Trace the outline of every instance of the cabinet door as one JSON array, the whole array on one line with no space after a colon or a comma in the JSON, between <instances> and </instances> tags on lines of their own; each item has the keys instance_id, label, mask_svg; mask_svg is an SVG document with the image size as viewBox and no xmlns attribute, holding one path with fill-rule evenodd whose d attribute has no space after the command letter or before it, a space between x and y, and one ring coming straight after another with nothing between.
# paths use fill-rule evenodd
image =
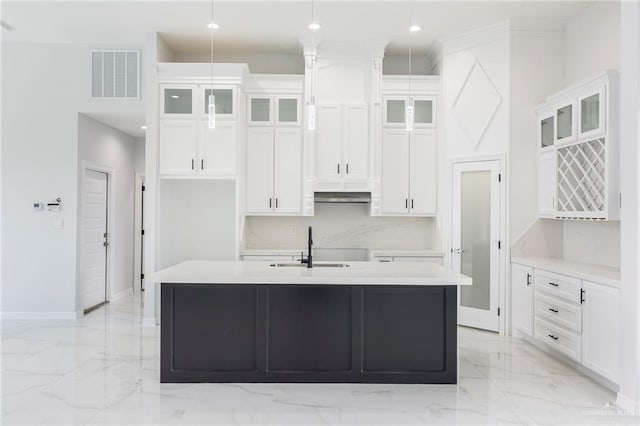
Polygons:
<instances>
[{"instance_id":1,"label":"cabinet door","mask_svg":"<svg viewBox=\"0 0 640 426\"><path fill-rule=\"evenodd\" d=\"M235 90L231 87L218 87L214 86L213 89L205 86L201 92L201 96L200 111L205 118L208 114L209 96L213 90L213 95L215 96L216 118L235 118Z\"/></svg>"},{"instance_id":2,"label":"cabinet door","mask_svg":"<svg viewBox=\"0 0 640 426\"><path fill-rule=\"evenodd\" d=\"M436 123L435 122L435 104L436 106L435 98L431 97L413 97L414 111L414 127L426 127L430 128L435 127Z\"/></svg>"},{"instance_id":3,"label":"cabinet door","mask_svg":"<svg viewBox=\"0 0 640 426\"><path fill-rule=\"evenodd\" d=\"M339 105L319 105L317 113L317 131L315 160L316 164L316 180L320 182L337 182L341 176L341 172L345 171L341 164L341 109Z\"/></svg>"},{"instance_id":4,"label":"cabinet door","mask_svg":"<svg viewBox=\"0 0 640 426\"><path fill-rule=\"evenodd\" d=\"M254 213L269 213L273 211L274 205L273 195L274 131L272 128L249 128L247 134L247 211L249 214Z\"/></svg>"},{"instance_id":5,"label":"cabinet door","mask_svg":"<svg viewBox=\"0 0 640 426\"><path fill-rule=\"evenodd\" d=\"M280 126L299 126L301 121L300 106L301 101L299 96L279 96L275 98L275 114L276 124Z\"/></svg>"},{"instance_id":6,"label":"cabinet door","mask_svg":"<svg viewBox=\"0 0 640 426\"><path fill-rule=\"evenodd\" d=\"M192 175L196 173L197 124L195 120L168 120L164 119L160 121L159 143L160 151L159 171L161 175Z\"/></svg>"},{"instance_id":7,"label":"cabinet door","mask_svg":"<svg viewBox=\"0 0 640 426\"><path fill-rule=\"evenodd\" d=\"M406 97L385 97L384 100L383 116L384 114L383 124L387 127L405 127L406 104L407 100Z\"/></svg>"},{"instance_id":8,"label":"cabinet door","mask_svg":"<svg viewBox=\"0 0 640 426\"><path fill-rule=\"evenodd\" d=\"M236 174L236 126L235 122L218 122L215 129L209 129L207 122L200 122L199 153L199 160L196 166L199 174L218 176L232 176Z\"/></svg>"},{"instance_id":9,"label":"cabinet door","mask_svg":"<svg viewBox=\"0 0 640 426\"><path fill-rule=\"evenodd\" d=\"M618 348L619 340L619 289L587 281L583 281L584 298L583 309L582 360L584 365L605 377L617 383L619 378Z\"/></svg>"},{"instance_id":10,"label":"cabinet door","mask_svg":"<svg viewBox=\"0 0 640 426\"><path fill-rule=\"evenodd\" d=\"M369 176L369 149L368 126L368 109L366 105L347 105L344 109L344 140L343 144L344 150L344 161L343 165L345 174L345 179L352 180L366 180Z\"/></svg>"},{"instance_id":11,"label":"cabinet door","mask_svg":"<svg viewBox=\"0 0 640 426\"><path fill-rule=\"evenodd\" d=\"M197 90L197 86L183 85L178 85L174 86L161 86L160 105L161 116L165 118L180 118L184 119L194 116L194 106Z\"/></svg>"},{"instance_id":12,"label":"cabinet door","mask_svg":"<svg viewBox=\"0 0 640 426\"><path fill-rule=\"evenodd\" d=\"M538 217L553 217L555 213L556 181L556 156L555 149L541 154L538 159L537 180L537 203Z\"/></svg>"},{"instance_id":13,"label":"cabinet door","mask_svg":"<svg viewBox=\"0 0 640 426\"><path fill-rule=\"evenodd\" d=\"M575 101L563 103L558 107L556 108L555 119L555 134L557 143L569 142L576 139L576 108Z\"/></svg>"},{"instance_id":14,"label":"cabinet door","mask_svg":"<svg viewBox=\"0 0 640 426\"><path fill-rule=\"evenodd\" d=\"M418 215L436 215L437 183L437 136L435 131L431 130L415 130L411 132L410 157L410 200L409 205L410 213Z\"/></svg>"},{"instance_id":15,"label":"cabinet door","mask_svg":"<svg viewBox=\"0 0 640 426\"><path fill-rule=\"evenodd\" d=\"M273 125L272 98L268 95L254 95L248 97L248 122L252 125L265 125L269 126Z\"/></svg>"},{"instance_id":16,"label":"cabinet door","mask_svg":"<svg viewBox=\"0 0 640 426\"><path fill-rule=\"evenodd\" d=\"M606 107L605 96L605 87L588 92L578 99L578 122L580 138L595 137L605 131L605 120L606 116L605 111Z\"/></svg>"},{"instance_id":17,"label":"cabinet door","mask_svg":"<svg viewBox=\"0 0 640 426\"><path fill-rule=\"evenodd\" d=\"M381 186L382 214L393 215L409 213L409 138L409 132L402 130L384 129L382 143L382 167Z\"/></svg>"},{"instance_id":18,"label":"cabinet door","mask_svg":"<svg viewBox=\"0 0 640 426\"><path fill-rule=\"evenodd\" d=\"M275 150L274 154L275 158L274 182L275 188L274 193L275 199L275 213L289 213L287 214L301 213L302 207L302 134L300 129L296 128L289 129L275 129Z\"/></svg>"},{"instance_id":19,"label":"cabinet door","mask_svg":"<svg viewBox=\"0 0 640 426\"><path fill-rule=\"evenodd\" d=\"M533 337L534 331L534 296L533 273L533 268L520 265L512 264L511 286L512 302L511 306L512 324L513 328L529 336Z\"/></svg>"},{"instance_id":20,"label":"cabinet door","mask_svg":"<svg viewBox=\"0 0 640 426\"><path fill-rule=\"evenodd\" d=\"M553 147L555 140L555 116L552 112L551 114L543 114L538 120L538 129L539 149L544 149L549 147Z\"/></svg>"}]
</instances>

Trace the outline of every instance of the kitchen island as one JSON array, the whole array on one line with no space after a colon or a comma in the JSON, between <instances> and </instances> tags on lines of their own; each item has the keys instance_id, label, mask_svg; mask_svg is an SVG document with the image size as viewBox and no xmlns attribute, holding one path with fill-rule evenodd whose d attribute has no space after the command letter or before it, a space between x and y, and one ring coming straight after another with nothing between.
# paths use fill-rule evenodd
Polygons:
<instances>
[{"instance_id":1,"label":"kitchen island","mask_svg":"<svg viewBox=\"0 0 640 426\"><path fill-rule=\"evenodd\" d=\"M471 279L431 263L399 263L349 262L348 266L326 266L316 263L313 268L290 264L275 264L267 262L188 261L157 272L149 280L161 284L161 382L270 382L385 383L457 383L456 331L457 285L471 285Z\"/></svg>"}]
</instances>

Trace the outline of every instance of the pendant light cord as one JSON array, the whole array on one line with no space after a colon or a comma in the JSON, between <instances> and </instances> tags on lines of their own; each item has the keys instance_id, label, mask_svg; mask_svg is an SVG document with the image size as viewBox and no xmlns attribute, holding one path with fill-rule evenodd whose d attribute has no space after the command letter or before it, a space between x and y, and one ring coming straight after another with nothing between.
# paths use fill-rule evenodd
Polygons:
<instances>
[{"instance_id":1,"label":"pendant light cord","mask_svg":"<svg viewBox=\"0 0 640 426\"><path fill-rule=\"evenodd\" d=\"M409 31L409 46L408 50L409 56L408 60L409 68L409 78L408 82L409 90L409 98L410 96L409 102L411 102L411 91L412 69L412 33L413 32ZM410 0L408 1L409 23L409 27L411 27L412 23L412 17L411 2Z\"/></svg>"},{"instance_id":2,"label":"pendant light cord","mask_svg":"<svg viewBox=\"0 0 640 426\"><path fill-rule=\"evenodd\" d=\"M210 31L211 31L210 43L211 57L211 95L213 95L214 83L214 39L213 32L215 28L214 17L214 0L212 0L211 3L211 24L210 22L211 27Z\"/></svg>"}]
</instances>

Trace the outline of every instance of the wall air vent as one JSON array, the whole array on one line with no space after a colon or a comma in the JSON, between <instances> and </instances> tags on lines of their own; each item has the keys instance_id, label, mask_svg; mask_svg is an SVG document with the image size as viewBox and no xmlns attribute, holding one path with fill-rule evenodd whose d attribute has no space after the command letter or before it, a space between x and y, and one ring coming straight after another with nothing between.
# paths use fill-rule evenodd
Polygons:
<instances>
[{"instance_id":1,"label":"wall air vent","mask_svg":"<svg viewBox=\"0 0 640 426\"><path fill-rule=\"evenodd\" d=\"M90 50L91 86L91 98L134 99L140 99L140 50L100 50Z\"/></svg>"}]
</instances>

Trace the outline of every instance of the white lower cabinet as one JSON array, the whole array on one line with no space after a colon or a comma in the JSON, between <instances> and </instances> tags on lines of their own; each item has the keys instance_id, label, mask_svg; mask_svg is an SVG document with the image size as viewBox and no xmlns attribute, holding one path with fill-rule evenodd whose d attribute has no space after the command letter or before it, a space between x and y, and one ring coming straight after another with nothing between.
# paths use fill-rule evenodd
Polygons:
<instances>
[{"instance_id":1,"label":"white lower cabinet","mask_svg":"<svg viewBox=\"0 0 640 426\"><path fill-rule=\"evenodd\" d=\"M512 269L512 326L519 331L529 336L533 337L534 333L534 301L533 268L521 265L513 264Z\"/></svg>"},{"instance_id":2,"label":"white lower cabinet","mask_svg":"<svg viewBox=\"0 0 640 426\"><path fill-rule=\"evenodd\" d=\"M512 264L512 327L534 338L549 347L563 354L601 376L616 384L619 379L618 359L619 349L619 289L611 286L524 265ZM532 275L535 286L527 285Z\"/></svg>"},{"instance_id":3,"label":"white lower cabinet","mask_svg":"<svg viewBox=\"0 0 640 426\"><path fill-rule=\"evenodd\" d=\"M618 360L619 350L619 289L587 281L583 281L584 298L583 307L583 330L582 361L585 366L612 381L617 382L619 378Z\"/></svg>"},{"instance_id":4,"label":"white lower cabinet","mask_svg":"<svg viewBox=\"0 0 640 426\"><path fill-rule=\"evenodd\" d=\"M301 214L302 210L302 137L300 128L281 128L256 127L248 129L247 146L247 214Z\"/></svg>"}]
</instances>

